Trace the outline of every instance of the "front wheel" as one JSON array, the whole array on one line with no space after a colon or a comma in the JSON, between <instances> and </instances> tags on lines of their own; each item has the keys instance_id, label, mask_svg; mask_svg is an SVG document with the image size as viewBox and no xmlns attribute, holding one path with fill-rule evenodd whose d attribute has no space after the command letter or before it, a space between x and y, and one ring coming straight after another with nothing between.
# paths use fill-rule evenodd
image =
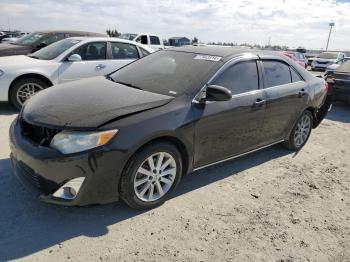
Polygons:
<instances>
[{"instance_id":1,"label":"front wheel","mask_svg":"<svg viewBox=\"0 0 350 262\"><path fill-rule=\"evenodd\" d=\"M169 196L181 179L182 169L182 160L181 155L176 147L172 144L164 142L159 143L155 143L145 147L138 152L130 159L123 172L120 183L120 193L121 197L130 207L138 209L149 209L160 205L169 198Z\"/></svg>"},{"instance_id":2,"label":"front wheel","mask_svg":"<svg viewBox=\"0 0 350 262\"><path fill-rule=\"evenodd\" d=\"M15 82L13 86L10 91L10 101L14 107L18 108L16 109L21 109L24 103L30 98L39 92L43 90L48 87L47 83L39 79L35 78L24 78Z\"/></svg>"},{"instance_id":3,"label":"front wheel","mask_svg":"<svg viewBox=\"0 0 350 262\"><path fill-rule=\"evenodd\" d=\"M306 143L311 133L313 120L313 116L311 112L309 111L304 111L304 113L300 116L291 133L288 140L283 143L283 145L287 148L291 150L300 150Z\"/></svg>"}]
</instances>

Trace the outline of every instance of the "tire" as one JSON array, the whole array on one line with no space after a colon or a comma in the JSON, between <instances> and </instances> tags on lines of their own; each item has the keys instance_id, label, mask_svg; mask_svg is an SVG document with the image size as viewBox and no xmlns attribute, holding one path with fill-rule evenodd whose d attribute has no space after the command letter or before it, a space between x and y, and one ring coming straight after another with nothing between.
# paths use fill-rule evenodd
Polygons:
<instances>
[{"instance_id":1,"label":"tire","mask_svg":"<svg viewBox=\"0 0 350 262\"><path fill-rule=\"evenodd\" d=\"M182 173L182 158L180 153L176 146L167 142L159 142L148 145L135 153L128 162L124 169L120 180L119 187L120 196L123 201L132 208L137 209L150 209L162 205L169 197L178 184L181 179ZM168 161L170 164L164 167L163 172L158 167L158 159L162 159L161 163L165 165ZM153 159L155 169L150 165L148 159ZM164 193L162 197L158 187L161 186ZM163 175L170 172L172 174ZM144 170L148 171L146 175ZM163 157L159 156L163 153Z\"/></svg>"},{"instance_id":2,"label":"tire","mask_svg":"<svg viewBox=\"0 0 350 262\"><path fill-rule=\"evenodd\" d=\"M292 130L288 139L284 143L283 141L283 146L290 150L297 151L299 150L305 145L309 138L312 130L313 124L313 116L311 112L307 110L303 112L303 113L299 118ZM300 131L301 126L302 127L304 131ZM300 137L301 140L300 140L296 137ZM306 131L307 129L307 133L305 133ZM309 120L304 120L307 119ZM303 134L305 135L300 135Z\"/></svg>"},{"instance_id":3,"label":"tire","mask_svg":"<svg viewBox=\"0 0 350 262\"><path fill-rule=\"evenodd\" d=\"M32 96L36 94L40 91L50 86L44 81L40 79L36 78L22 78L24 79L17 80L13 85L10 91L10 101L12 105L16 108L20 110L25 102ZM22 93L22 97L19 96L21 93L18 93L23 89ZM28 96L26 99L24 95Z\"/></svg>"}]
</instances>

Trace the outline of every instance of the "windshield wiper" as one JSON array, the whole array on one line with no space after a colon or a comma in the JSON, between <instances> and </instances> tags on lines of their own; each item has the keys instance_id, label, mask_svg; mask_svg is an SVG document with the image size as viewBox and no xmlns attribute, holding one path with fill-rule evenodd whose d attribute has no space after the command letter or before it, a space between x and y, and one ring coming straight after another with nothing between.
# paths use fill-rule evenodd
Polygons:
<instances>
[{"instance_id":1,"label":"windshield wiper","mask_svg":"<svg viewBox=\"0 0 350 262\"><path fill-rule=\"evenodd\" d=\"M113 80L114 82L120 84L133 88L141 90L143 90L143 89L139 87L129 83L126 83L118 81Z\"/></svg>"}]
</instances>

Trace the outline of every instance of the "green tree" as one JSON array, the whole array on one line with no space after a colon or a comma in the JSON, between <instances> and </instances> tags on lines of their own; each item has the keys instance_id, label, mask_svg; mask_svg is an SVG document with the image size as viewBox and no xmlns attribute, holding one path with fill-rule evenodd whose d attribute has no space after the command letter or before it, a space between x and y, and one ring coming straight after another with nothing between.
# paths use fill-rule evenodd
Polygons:
<instances>
[{"instance_id":1,"label":"green tree","mask_svg":"<svg viewBox=\"0 0 350 262\"><path fill-rule=\"evenodd\" d=\"M113 37L119 37L120 35L120 34L116 29L114 30L107 29L106 32L108 36Z\"/></svg>"},{"instance_id":2,"label":"green tree","mask_svg":"<svg viewBox=\"0 0 350 262\"><path fill-rule=\"evenodd\" d=\"M200 42L199 41L197 37L194 37L192 41L193 44L196 43Z\"/></svg>"}]
</instances>

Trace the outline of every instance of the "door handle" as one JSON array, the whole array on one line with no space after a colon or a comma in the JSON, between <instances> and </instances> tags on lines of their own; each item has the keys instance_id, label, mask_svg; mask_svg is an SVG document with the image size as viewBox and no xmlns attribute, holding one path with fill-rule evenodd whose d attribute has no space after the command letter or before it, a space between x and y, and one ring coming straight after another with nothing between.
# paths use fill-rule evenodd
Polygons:
<instances>
[{"instance_id":1,"label":"door handle","mask_svg":"<svg viewBox=\"0 0 350 262\"><path fill-rule=\"evenodd\" d=\"M308 94L308 92L303 89L298 93L298 97L301 98Z\"/></svg>"},{"instance_id":2,"label":"door handle","mask_svg":"<svg viewBox=\"0 0 350 262\"><path fill-rule=\"evenodd\" d=\"M100 64L96 66L96 69L99 70L103 69L107 66L106 65Z\"/></svg>"},{"instance_id":3,"label":"door handle","mask_svg":"<svg viewBox=\"0 0 350 262\"><path fill-rule=\"evenodd\" d=\"M256 102L254 102L253 107L257 108L255 107L261 107L267 102L264 100L259 98L259 99L256 100Z\"/></svg>"}]
</instances>

